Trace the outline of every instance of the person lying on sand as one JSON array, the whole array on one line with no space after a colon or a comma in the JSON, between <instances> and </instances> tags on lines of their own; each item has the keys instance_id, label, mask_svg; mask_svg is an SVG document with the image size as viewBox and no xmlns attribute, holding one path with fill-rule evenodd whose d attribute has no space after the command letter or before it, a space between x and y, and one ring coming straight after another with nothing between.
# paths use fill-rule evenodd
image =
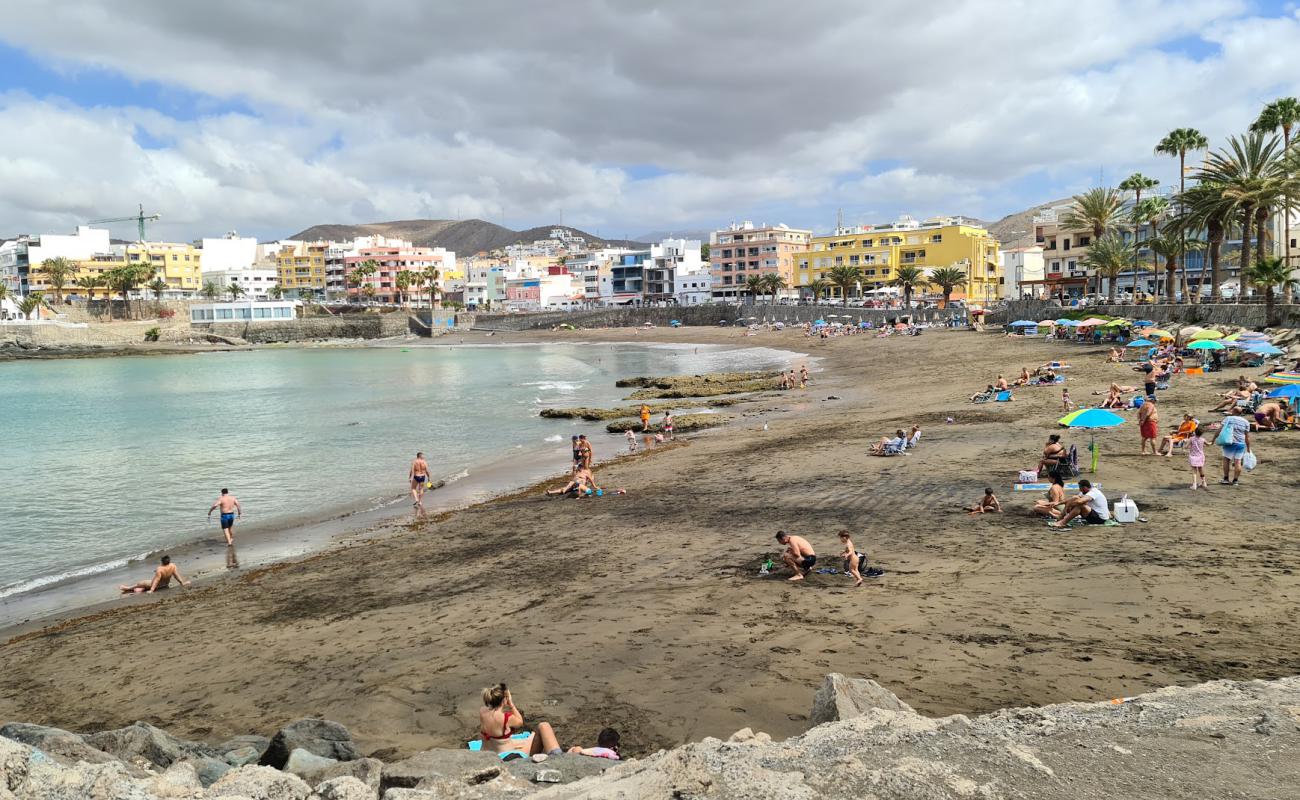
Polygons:
<instances>
[{"instance_id":1,"label":"person lying on sand","mask_svg":"<svg viewBox=\"0 0 1300 800\"><path fill-rule=\"evenodd\" d=\"M992 487L986 487L984 495L974 506L963 508L969 515L975 515L987 513L1001 513L1002 509L999 500L995 497Z\"/></svg>"},{"instance_id":2,"label":"person lying on sand","mask_svg":"<svg viewBox=\"0 0 1300 800\"><path fill-rule=\"evenodd\" d=\"M621 756L619 751L620 743L620 734L613 728L604 728L598 734L596 747L586 748L576 746L569 748L566 752L570 754L609 759L614 760L620 760Z\"/></svg>"},{"instance_id":3,"label":"person lying on sand","mask_svg":"<svg viewBox=\"0 0 1300 800\"><path fill-rule=\"evenodd\" d=\"M495 686L483 689L481 694L483 706L479 709L482 750L499 754L517 754L520 759L537 754L558 755L563 752L551 725L547 722L538 723L536 731L525 738L512 738L524 725L523 715L517 710L506 684L501 683Z\"/></svg>"},{"instance_id":4,"label":"person lying on sand","mask_svg":"<svg viewBox=\"0 0 1300 800\"><path fill-rule=\"evenodd\" d=\"M1223 400L1219 405L1211 409L1210 412L1230 411L1239 405L1249 401L1251 394L1249 391L1242 389L1236 389L1230 391L1222 396Z\"/></svg>"},{"instance_id":5,"label":"person lying on sand","mask_svg":"<svg viewBox=\"0 0 1300 800\"><path fill-rule=\"evenodd\" d=\"M1034 514L1055 519L1059 518L1065 503L1065 491L1063 481L1059 476L1052 476L1050 485L1044 499L1036 501L1032 509Z\"/></svg>"},{"instance_id":6,"label":"person lying on sand","mask_svg":"<svg viewBox=\"0 0 1300 800\"><path fill-rule=\"evenodd\" d=\"M884 455L891 451L900 451L904 448L906 441L906 437L902 429L897 429L894 438L882 437L880 441L869 450L870 454L875 455Z\"/></svg>"},{"instance_id":7,"label":"person lying on sand","mask_svg":"<svg viewBox=\"0 0 1300 800\"><path fill-rule=\"evenodd\" d=\"M861 586L863 582L861 571L866 566L866 556L857 551L851 539L850 531L843 530L838 533L843 549L840 555L843 561L844 571L852 575L855 580L855 587Z\"/></svg>"},{"instance_id":8,"label":"person lying on sand","mask_svg":"<svg viewBox=\"0 0 1300 800\"><path fill-rule=\"evenodd\" d=\"M170 555L161 556L160 567L157 567L151 580L138 582L132 585L121 585L120 589L122 593L154 593L155 591L168 589L171 579L175 578L182 587L189 587L189 582L185 581L179 572L177 567L171 563Z\"/></svg>"},{"instance_id":9,"label":"person lying on sand","mask_svg":"<svg viewBox=\"0 0 1300 800\"><path fill-rule=\"evenodd\" d=\"M974 402L979 399L987 400L992 398L992 397L995 392L993 384L988 384L983 392L978 392L970 396L970 401Z\"/></svg>"},{"instance_id":10,"label":"person lying on sand","mask_svg":"<svg viewBox=\"0 0 1300 800\"><path fill-rule=\"evenodd\" d=\"M775 536L778 542L786 547L780 559L795 573L787 580L800 582L816 563L817 557L810 543L803 537L789 534L783 531L778 531Z\"/></svg>"},{"instance_id":11,"label":"person lying on sand","mask_svg":"<svg viewBox=\"0 0 1300 800\"><path fill-rule=\"evenodd\" d=\"M569 482L562 488L548 490L547 495L566 495L581 496L601 488L595 484L594 476L588 467L580 467Z\"/></svg>"}]
</instances>

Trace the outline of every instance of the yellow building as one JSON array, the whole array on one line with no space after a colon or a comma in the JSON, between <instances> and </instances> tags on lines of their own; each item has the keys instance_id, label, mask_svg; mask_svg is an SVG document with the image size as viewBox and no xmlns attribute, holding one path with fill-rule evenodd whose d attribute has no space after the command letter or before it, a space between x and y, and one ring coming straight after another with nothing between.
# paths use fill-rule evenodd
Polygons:
<instances>
[{"instance_id":1,"label":"yellow building","mask_svg":"<svg viewBox=\"0 0 1300 800\"><path fill-rule=\"evenodd\" d=\"M806 251L794 254L796 286L803 288L818 277L829 281L829 274L837 266L858 267L862 273L862 288L864 292L887 287L899 266L915 266L929 272L941 267L956 266L967 273L966 286L955 288L951 298L989 304L999 298L1002 279L997 270L998 242L987 230L958 218L934 218L920 223L908 217L903 217L888 225L844 227L829 235L813 236ZM938 293L937 287L922 287L918 294ZM840 296L837 288L831 290L833 296Z\"/></svg>"},{"instance_id":2,"label":"yellow building","mask_svg":"<svg viewBox=\"0 0 1300 800\"><path fill-rule=\"evenodd\" d=\"M289 242L275 255L279 286L286 291L296 291L307 288L315 289L318 294L323 294L326 287L326 276L325 261L329 243L325 242Z\"/></svg>"},{"instance_id":3,"label":"yellow building","mask_svg":"<svg viewBox=\"0 0 1300 800\"><path fill-rule=\"evenodd\" d=\"M74 288L76 280L88 275L100 277L112 270L129 265L147 264L152 270L152 275L136 288L140 292L146 292L145 285L160 277L167 285L163 297L168 298L179 298L197 295L202 285L201 274L201 250L190 244L162 242L138 242L122 246L115 246L111 252L95 255L88 259L77 262L77 271L68 284ZM101 295L106 291L102 287L95 291Z\"/></svg>"}]
</instances>

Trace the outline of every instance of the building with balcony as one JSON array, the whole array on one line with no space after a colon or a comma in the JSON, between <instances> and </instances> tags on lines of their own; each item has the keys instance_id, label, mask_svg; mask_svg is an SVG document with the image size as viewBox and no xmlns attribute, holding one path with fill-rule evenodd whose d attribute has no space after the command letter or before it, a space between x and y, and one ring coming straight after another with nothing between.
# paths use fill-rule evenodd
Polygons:
<instances>
[{"instance_id":1,"label":"building with balcony","mask_svg":"<svg viewBox=\"0 0 1300 800\"><path fill-rule=\"evenodd\" d=\"M345 280L349 297L358 300L366 298L366 286L373 287L373 299L386 303L408 302L417 305L428 299L428 287L424 277L429 268L439 271L438 288L443 289L448 276L456 267L456 254L443 248L416 247L407 241L374 237L374 241L356 240L358 245L344 257ZM358 267L373 263L374 272L355 281L353 277ZM404 291L398 287L401 273L409 273L410 284Z\"/></svg>"},{"instance_id":2,"label":"building with balcony","mask_svg":"<svg viewBox=\"0 0 1300 800\"><path fill-rule=\"evenodd\" d=\"M11 294L23 297L33 291L47 291L48 287L40 273L40 266L44 260L61 257L76 262L87 260L98 253L109 253L112 247L108 230L79 226L74 234L41 234L20 236L15 239L0 243L0 280ZM69 282L69 287L75 279L75 275Z\"/></svg>"},{"instance_id":3,"label":"building with balcony","mask_svg":"<svg viewBox=\"0 0 1300 800\"><path fill-rule=\"evenodd\" d=\"M1003 279L999 299L1016 299L1045 297L1043 282L1045 276L1044 267L1043 248L1037 244L1029 246L1006 248L999 251L999 270Z\"/></svg>"},{"instance_id":4,"label":"building with balcony","mask_svg":"<svg viewBox=\"0 0 1300 800\"><path fill-rule=\"evenodd\" d=\"M783 224L772 226L755 226L752 222L746 221L712 233L710 238L711 295L717 299L735 300L746 294L745 283L749 277L776 273L781 276L789 287L796 286L795 259L796 254L807 250L812 234L810 230L793 229Z\"/></svg>"},{"instance_id":5,"label":"building with balcony","mask_svg":"<svg viewBox=\"0 0 1300 800\"><path fill-rule=\"evenodd\" d=\"M280 287L286 295L297 297L308 295L319 297L323 295L326 289L325 258L331 243L322 241L312 242L290 241L286 240L279 243L282 247L275 255L277 274Z\"/></svg>"},{"instance_id":6,"label":"building with balcony","mask_svg":"<svg viewBox=\"0 0 1300 800\"><path fill-rule=\"evenodd\" d=\"M936 217L920 222L904 216L890 224L841 227L831 234L813 237L804 251L795 254L796 286L806 294L808 284L817 279L828 280L835 267L857 267L862 275L861 292L878 290L889 286L899 266L913 266L929 272L941 267L955 266L964 270L967 276L966 284L955 289L951 298L984 303L993 302L1001 296L1002 279L998 270L998 241L986 229L960 217ZM840 297L839 287L831 287L831 297Z\"/></svg>"},{"instance_id":7,"label":"building with balcony","mask_svg":"<svg viewBox=\"0 0 1300 800\"><path fill-rule=\"evenodd\" d=\"M150 242L136 242L124 245L111 245L103 252L98 252L75 262L76 270L64 290L65 296L81 296L87 292L75 286L76 282L85 276L103 278L108 272L128 266L142 266L146 268L144 279L135 287L134 296L154 295L155 291L147 286L156 280L162 280L166 287L162 292L163 299L181 299L196 296L202 288L201 250L190 243ZM107 294L107 289L102 287L96 291Z\"/></svg>"}]
</instances>

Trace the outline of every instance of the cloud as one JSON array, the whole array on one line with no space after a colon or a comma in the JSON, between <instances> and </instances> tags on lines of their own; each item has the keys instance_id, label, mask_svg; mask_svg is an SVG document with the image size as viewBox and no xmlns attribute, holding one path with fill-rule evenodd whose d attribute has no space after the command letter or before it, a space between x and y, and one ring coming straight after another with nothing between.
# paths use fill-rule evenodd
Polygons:
<instances>
[{"instance_id":1,"label":"cloud","mask_svg":"<svg viewBox=\"0 0 1300 800\"><path fill-rule=\"evenodd\" d=\"M212 99L213 113L180 119L112 97L94 108L14 91L0 98L7 147L0 154L0 217L19 230L50 229L146 204L164 211L160 234L182 239L235 228L265 236L286 234L310 224L421 216L501 218L518 227L556 220L613 230L712 225L747 216L826 229L839 206L854 215L960 213L992 217L1085 187L1103 165L1109 176L1136 169L1169 177L1170 167L1150 152L1166 130L1191 124L1214 138L1245 128L1264 100L1300 89L1300 22L1294 13L1260 20L1238 0L1097 0L1093 3L960 1L922 14L913 3L830 0L639 4L581 0L563 5L485 0L472 4L373 0L361 16L355 3L327 0L304 4L234 0L205 4L112 0L69 0L60 4L14 4L0 36L72 82L89 70L120 75L128 96L131 81L156 83ZM1174 44L1192 39L1205 44L1199 61Z\"/></svg>"}]
</instances>

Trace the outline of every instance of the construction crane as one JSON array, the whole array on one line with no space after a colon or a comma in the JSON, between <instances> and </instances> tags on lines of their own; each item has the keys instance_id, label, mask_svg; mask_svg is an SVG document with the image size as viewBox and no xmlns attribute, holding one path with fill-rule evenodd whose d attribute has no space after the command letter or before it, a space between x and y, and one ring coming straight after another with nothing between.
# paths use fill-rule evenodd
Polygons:
<instances>
[{"instance_id":1,"label":"construction crane","mask_svg":"<svg viewBox=\"0 0 1300 800\"><path fill-rule=\"evenodd\" d=\"M138 223L139 241L146 241L146 234L145 223L148 221L156 221L162 218L160 214L145 215L142 204L139 207L138 214L134 216L93 220L89 221L89 224L103 224L123 222L134 222Z\"/></svg>"}]
</instances>

